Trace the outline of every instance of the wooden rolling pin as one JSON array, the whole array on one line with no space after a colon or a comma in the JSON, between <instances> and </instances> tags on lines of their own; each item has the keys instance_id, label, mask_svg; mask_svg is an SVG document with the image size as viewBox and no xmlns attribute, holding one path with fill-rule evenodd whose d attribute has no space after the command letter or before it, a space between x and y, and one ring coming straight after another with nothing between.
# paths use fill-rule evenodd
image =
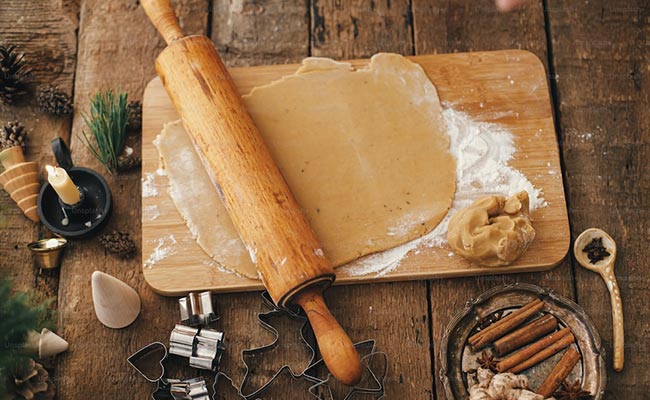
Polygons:
<instances>
[{"instance_id":1,"label":"wooden rolling pin","mask_svg":"<svg viewBox=\"0 0 650 400\"><path fill-rule=\"evenodd\" d=\"M168 0L141 0L147 15L169 46L156 59L156 69L178 113L182 119L201 157L206 168L222 197L241 239L248 248L263 283L278 306L285 307L290 304L297 304L304 309L316 336L321 354L331 373L340 381L348 385L356 384L361 378L361 365L354 345L330 312L322 297L322 291L335 280L335 272L326 257L252 120L229 74L210 39L204 36L184 36Z\"/></svg>"}]
</instances>

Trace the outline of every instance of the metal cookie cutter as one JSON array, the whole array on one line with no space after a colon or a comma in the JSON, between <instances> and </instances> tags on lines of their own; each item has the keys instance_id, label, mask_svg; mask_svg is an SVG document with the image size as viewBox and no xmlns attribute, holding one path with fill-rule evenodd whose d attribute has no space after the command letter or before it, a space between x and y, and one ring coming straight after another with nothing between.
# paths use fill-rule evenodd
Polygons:
<instances>
[{"instance_id":1,"label":"metal cookie cutter","mask_svg":"<svg viewBox=\"0 0 650 400\"><path fill-rule=\"evenodd\" d=\"M214 310L212 294L209 290L204 292L198 293L191 292L185 297L179 298L180 318L182 323L192 326L207 325L219 319Z\"/></svg>"},{"instance_id":2,"label":"metal cookie cutter","mask_svg":"<svg viewBox=\"0 0 650 400\"><path fill-rule=\"evenodd\" d=\"M281 309L275 306L267 291L262 293L262 303L271 309L267 312L258 314L258 321L261 326L273 334L275 338L272 343L256 348L244 350L241 355L247 371L238 392L241 398L249 400L256 399L263 395L282 375L287 374L294 380L303 380L313 384L309 389L309 394L318 399L334 399L331 387L335 384L324 365L323 359L316 359L316 343L313 333L306 317L299 308ZM265 383L261 387L251 390L249 386L251 371L248 360L277 347L279 340L279 332L270 323L271 317L278 314L283 315L295 320L303 322L300 332L301 340L310 352L311 356L308 366L302 372L295 374L288 365L283 366ZM360 384L352 388L345 388L345 400L351 399L357 394L363 394L379 399L383 398L385 390L384 381L387 370L387 354L375 351L375 340L367 340L354 344L360 354L366 353L361 359L364 372ZM232 380L226 375L222 373L218 373L213 386L217 393L217 385L220 375L232 384ZM325 376L319 376L318 371L324 372Z\"/></svg>"},{"instance_id":3,"label":"metal cookie cutter","mask_svg":"<svg viewBox=\"0 0 650 400\"><path fill-rule=\"evenodd\" d=\"M361 355L361 361L363 372L362 378L359 384L351 388L343 387L344 395L343 400L351 400L355 395L360 394L371 396L378 400L383 398L385 393L384 381L387 373L387 365L388 359L385 353L376 351L375 344L375 340L368 340L355 343L355 347ZM318 381L319 382L309 388L309 393L318 399L326 400L335 398L332 387L341 386L332 376L324 366L324 359L319 359L305 370L304 375ZM326 376L319 376L318 371L324 371Z\"/></svg>"},{"instance_id":4,"label":"metal cookie cutter","mask_svg":"<svg viewBox=\"0 0 650 400\"><path fill-rule=\"evenodd\" d=\"M217 368L225 349L224 337L224 333L216 330L205 328L195 328L182 325L176 325L172 331L170 337L170 346L169 353L188 358L190 367L215 371Z\"/></svg>"},{"instance_id":5,"label":"metal cookie cutter","mask_svg":"<svg viewBox=\"0 0 650 400\"><path fill-rule=\"evenodd\" d=\"M139 373L150 382L156 383L164 377L165 371L163 363L167 356L167 349L163 343L159 342L154 342L147 345L129 357L127 358L127 362Z\"/></svg>"},{"instance_id":6,"label":"metal cookie cutter","mask_svg":"<svg viewBox=\"0 0 650 400\"><path fill-rule=\"evenodd\" d=\"M170 393L175 400L211 400L204 378L200 377L187 380L169 379L168 382L170 385Z\"/></svg>"},{"instance_id":7,"label":"metal cookie cutter","mask_svg":"<svg viewBox=\"0 0 650 400\"><path fill-rule=\"evenodd\" d=\"M211 400L204 378L200 377L186 380L174 379L167 379L163 378L157 382L158 386L152 395L152 400Z\"/></svg>"},{"instance_id":8,"label":"metal cookie cutter","mask_svg":"<svg viewBox=\"0 0 650 400\"><path fill-rule=\"evenodd\" d=\"M159 342L154 342L147 345L129 357L126 361L148 381L157 384L157 388L152 395L152 399L157 400L210 400L209 394L205 380L202 378L195 378L187 380L173 379L167 379L164 377L165 373L164 362L168 354L166 346Z\"/></svg>"}]
</instances>

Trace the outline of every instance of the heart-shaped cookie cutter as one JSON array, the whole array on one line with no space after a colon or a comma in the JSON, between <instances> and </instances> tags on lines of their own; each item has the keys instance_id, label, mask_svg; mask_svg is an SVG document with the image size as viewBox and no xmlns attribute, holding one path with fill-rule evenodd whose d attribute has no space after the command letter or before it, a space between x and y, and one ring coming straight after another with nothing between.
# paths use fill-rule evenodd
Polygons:
<instances>
[{"instance_id":1,"label":"heart-shaped cookie cutter","mask_svg":"<svg viewBox=\"0 0 650 400\"><path fill-rule=\"evenodd\" d=\"M160 342L154 342L145 346L129 357L127 358L127 362L146 379L150 382L156 383L164 377L165 373L164 361L167 357L168 353L166 346ZM159 367L159 372L154 370Z\"/></svg>"}]
</instances>

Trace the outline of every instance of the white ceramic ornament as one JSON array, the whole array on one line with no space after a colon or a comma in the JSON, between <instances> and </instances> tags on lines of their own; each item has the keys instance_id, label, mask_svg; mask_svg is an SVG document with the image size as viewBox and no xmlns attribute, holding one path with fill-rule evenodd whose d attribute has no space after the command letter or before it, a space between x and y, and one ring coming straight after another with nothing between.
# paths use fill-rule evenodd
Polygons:
<instances>
[{"instance_id":1,"label":"white ceramic ornament","mask_svg":"<svg viewBox=\"0 0 650 400\"><path fill-rule=\"evenodd\" d=\"M28 332L28 334L25 349L34 354L38 354L38 359L43 359L54 356L67 350L69 346L68 342L53 332L45 328L40 333L33 331Z\"/></svg>"},{"instance_id":2,"label":"white ceramic ornament","mask_svg":"<svg viewBox=\"0 0 650 400\"><path fill-rule=\"evenodd\" d=\"M42 359L56 355L67 350L69 346L67 341L62 338L49 330L44 328L41 332L39 343L39 358Z\"/></svg>"},{"instance_id":3,"label":"white ceramic ornament","mask_svg":"<svg viewBox=\"0 0 650 400\"><path fill-rule=\"evenodd\" d=\"M92 275L92 293L94 306L96 315L100 322L109 328L118 329L123 328L131 324L138 316L140 312L141 302L139 296L135 290L123 282L107 274L100 271L95 271Z\"/></svg>"}]
</instances>

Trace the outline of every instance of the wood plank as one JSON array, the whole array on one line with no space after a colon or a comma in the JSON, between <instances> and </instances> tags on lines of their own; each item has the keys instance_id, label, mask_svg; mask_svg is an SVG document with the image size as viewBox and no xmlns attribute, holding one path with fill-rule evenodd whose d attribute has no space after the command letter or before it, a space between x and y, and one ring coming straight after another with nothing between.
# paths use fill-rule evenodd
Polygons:
<instances>
[{"instance_id":1,"label":"wood plank","mask_svg":"<svg viewBox=\"0 0 650 400\"><path fill-rule=\"evenodd\" d=\"M511 266L500 268L484 268L470 263L459 256L449 257L450 247L422 247L411 251L402 261L399 267L384 273L372 273L359 276L346 266L337 270L337 284L374 283L384 281L414 280L435 277L469 276L507 272L527 272L551 269L563 259L569 247L569 230L561 174L552 172L560 171L559 156L544 70L536 56L527 52L513 50L509 51L416 56L411 59L420 65L436 85L442 104L450 104L477 119L501 124L514 133L518 153L511 163L537 186L544 188L544 197L550 206L534 211L532 216L536 223L537 233L536 240L527 253ZM143 268L145 279L159 293L173 295L193 290L238 291L262 289L261 281L246 278L215 268L213 261L196 243L169 196L167 178L156 173L160 165L160 157L153 143L165 123L176 120L178 117L160 81L156 79L145 90L143 118L143 179L151 183L158 195L143 198L143 209L149 210L154 207L161 216L153 219L146 213L143 219ZM230 69L231 73L241 93L248 93L252 87L263 85L295 71L299 66L294 64ZM149 262L162 244L174 250L167 257L154 263ZM358 67L366 66L368 60L357 60L352 63ZM174 236L176 244L171 245L170 234Z\"/></svg>"},{"instance_id":2,"label":"wood plank","mask_svg":"<svg viewBox=\"0 0 650 400\"><path fill-rule=\"evenodd\" d=\"M22 101L10 106L0 106L0 122L3 126L7 121L18 120L24 125L28 133L28 145L25 156L28 161L38 161L42 169L44 164L53 162L50 140L58 135L69 138L71 116L54 117L40 111L37 105L35 91L40 85L51 84L59 86L61 90L71 94L74 76L76 48L76 34L77 24L75 7L62 8L58 0L9 0L0 2L0 34L3 44L15 44L19 52L24 52L27 65L34 72L30 83L31 91ZM58 270L41 273L26 245L33 240L51 235L44 229L28 220L4 190L0 193L0 256L3 260L0 270L0 275L12 278L16 290L33 289L38 298L53 298L52 308L56 308L59 274Z\"/></svg>"},{"instance_id":3,"label":"wood plank","mask_svg":"<svg viewBox=\"0 0 650 400\"><path fill-rule=\"evenodd\" d=\"M626 339L624 372L612 372L612 329L609 297L605 285L597 275L581 268L575 263L577 283L577 299L593 319L600 333L607 352L608 384L604 398L644 398L650 385L646 355L650 348L649 310L646 303L650 290L650 273L645 265L650 253L647 243L649 236L647 222L650 218L650 168L647 160L650 155L650 101L648 94L650 51L650 9L645 1L632 1L575 3L571 1L556 1L548 12L558 95L561 100L558 107L573 234L574 238L587 227L601 227L617 241L618 255L616 267L624 308Z\"/></svg>"},{"instance_id":4,"label":"wood plank","mask_svg":"<svg viewBox=\"0 0 650 400\"><path fill-rule=\"evenodd\" d=\"M328 57L340 60L360 58L368 58L377 52L391 52L406 55L413 55L411 12L408 0L386 1L373 0L369 1L361 0L342 1L332 0L311 0L311 55L316 56Z\"/></svg>"},{"instance_id":5,"label":"wood plank","mask_svg":"<svg viewBox=\"0 0 650 400\"><path fill-rule=\"evenodd\" d=\"M309 18L307 5L305 1L283 1L227 0L213 0L213 7L211 36L224 62L229 66L240 66L282 64L294 62L298 62L309 53Z\"/></svg>"},{"instance_id":6,"label":"wood plank","mask_svg":"<svg viewBox=\"0 0 650 400\"><path fill-rule=\"evenodd\" d=\"M57 383L61 399L87 398L148 398L153 388L126 364L126 358L142 346L154 340L167 342L169 333L178 318L176 300L156 296L143 281L139 271L137 258L126 261L104 254L95 238L76 242L73 250L68 253L61 271L59 321L63 336L70 342L70 351L58 358L62 378ZM75 88L77 102L74 117L71 147L75 164L92 168L105 175L113 192L113 214L106 230L118 229L130 232L136 243L140 241L140 207L132 200L139 197L140 187L138 171L112 177L106 176L105 171L90 155L78 138L84 126L80 113L88 109L90 97L97 91L112 88L129 92L133 99L139 98L145 85L154 75L154 58L165 45L146 18L138 2L127 0L104 1L100 0L83 0L81 4L78 55ZM104 271L126 282L137 290L142 300L142 312L137 321L129 327L121 330L112 330L103 326L94 315L89 278L95 269ZM184 29L187 33L204 33L207 26L208 4L203 0L182 0L175 3ZM185 366L181 376L193 376L196 372ZM180 369L172 364L172 374L178 373Z\"/></svg>"},{"instance_id":7,"label":"wood plank","mask_svg":"<svg viewBox=\"0 0 650 400\"><path fill-rule=\"evenodd\" d=\"M388 374L386 378L386 398L422 399L431 397L432 384L428 312L426 299L427 291L425 282L415 282L333 287L326 292L327 300L334 314L353 340L376 338L378 349L388 354ZM386 2L372 1L331 1L311 0L311 55L345 59L368 57L378 51L395 52L407 55L412 54L411 30L408 2L403 0Z\"/></svg>"},{"instance_id":8,"label":"wood plank","mask_svg":"<svg viewBox=\"0 0 650 400\"><path fill-rule=\"evenodd\" d=\"M546 42L544 28L543 6L541 2L529 2L522 10L508 14L498 14L491 3L480 3L453 1L429 1L413 0L413 6L415 47L418 53L444 53L470 50L474 51L516 48L530 50L539 57L546 67ZM547 272L531 274L503 275L465 279L436 280L430 282L431 325L436 363L433 374L436 378L435 390L439 399L446 398L439 378L438 349L444 329L455 312L470 298L475 297L489 288L503 283L520 282L527 282L554 289L561 294L572 297L572 273L568 262L564 261L559 267Z\"/></svg>"}]
</instances>

